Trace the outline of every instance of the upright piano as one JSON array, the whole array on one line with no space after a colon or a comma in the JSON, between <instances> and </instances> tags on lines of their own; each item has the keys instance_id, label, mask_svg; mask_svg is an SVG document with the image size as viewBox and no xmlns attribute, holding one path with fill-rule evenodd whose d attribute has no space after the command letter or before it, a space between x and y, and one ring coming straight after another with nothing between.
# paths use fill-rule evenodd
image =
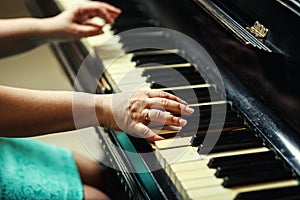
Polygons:
<instances>
[{"instance_id":1,"label":"upright piano","mask_svg":"<svg viewBox=\"0 0 300 200\"><path fill-rule=\"evenodd\" d=\"M114 25L106 24L104 34L76 41L51 44L52 48L72 83L77 80L76 88L81 91L96 93L112 93L138 89L148 89L163 90L177 95L184 99L197 111L191 116L185 116L188 120L188 125L180 130L172 127L165 127L157 132L167 139L152 144L141 138L137 138L125 133L95 127L95 131L99 136L99 140L129 199L182 199L237 200L252 199L293 200L300 199L299 177L300 173L300 60L298 56L300 48L300 0L124 0L107 0L107 2L122 9L122 13ZM33 16L38 17L52 16L83 0L28 0L27 4ZM88 56L92 57L87 68L81 69L82 64ZM83 75L76 79L78 71Z\"/></svg>"}]
</instances>

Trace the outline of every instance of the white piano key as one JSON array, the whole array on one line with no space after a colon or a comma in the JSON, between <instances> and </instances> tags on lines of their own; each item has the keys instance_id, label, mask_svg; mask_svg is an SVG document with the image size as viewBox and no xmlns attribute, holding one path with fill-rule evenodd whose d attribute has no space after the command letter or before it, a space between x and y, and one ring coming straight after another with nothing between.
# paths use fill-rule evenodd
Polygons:
<instances>
[{"instance_id":1,"label":"white piano key","mask_svg":"<svg viewBox=\"0 0 300 200\"><path fill-rule=\"evenodd\" d=\"M192 137L184 137L180 138L174 138L168 139L157 141L155 142L156 148L160 150L165 149L177 147L190 146L191 144L190 140L191 142Z\"/></svg>"},{"instance_id":2,"label":"white piano key","mask_svg":"<svg viewBox=\"0 0 300 200\"><path fill-rule=\"evenodd\" d=\"M213 176L209 176L205 177L197 178L185 180L180 184L180 192L183 193L186 191L192 190L195 189L210 187L218 186L222 184L223 180L224 179L219 179Z\"/></svg>"},{"instance_id":3,"label":"white piano key","mask_svg":"<svg viewBox=\"0 0 300 200\"><path fill-rule=\"evenodd\" d=\"M197 148L191 147L192 146L187 146L185 147L181 147L168 149L164 149L160 150L161 149L156 149L156 152L158 156L162 162L161 163L163 167L166 170L170 170L168 169L170 165L175 163L184 162L201 159L198 153L197 152Z\"/></svg>"},{"instance_id":4,"label":"white piano key","mask_svg":"<svg viewBox=\"0 0 300 200\"><path fill-rule=\"evenodd\" d=\"M224 200L231 200L235 198L238 193L245 192L256 191L260 190L278 188L293 186L296 186L300 184L295 180L285 180L283 181L278 181L266 183L257 184L238 187L232 188L225 188L220 185L218 186L211 187L195 188L190 190L186 190L184 193L189 197L186 199L191 199L195 200L200 199L211 199L209 200L220 199L222 196Z\"/></svg>"},{"instance_id":5,"label":"white piano key","mask_svg":"<svg viewBox=\"0 0 300 200\"><path fill-rule=\"evenodd\" d=\"M217 153L210 154L206 156L201 156L196 152L197 148L191 147L193 153L187 157L184 153L184 158L178 154L188 148L188 144L190 140L185 140L181 138L179 139L174 139L164 140L156 142L156 154L159 158L159 160L168 175L175 186L182 195L188 197L187 191L191 190L196 187L199 188L216 186L221 184L224 181L215 177L214 174L216 170L208 168L207 164L212 157L218 157L251 153L266 151L268 151L266 147L242 150L238 150L234 151Z\"/></svg>"}]
</instances>

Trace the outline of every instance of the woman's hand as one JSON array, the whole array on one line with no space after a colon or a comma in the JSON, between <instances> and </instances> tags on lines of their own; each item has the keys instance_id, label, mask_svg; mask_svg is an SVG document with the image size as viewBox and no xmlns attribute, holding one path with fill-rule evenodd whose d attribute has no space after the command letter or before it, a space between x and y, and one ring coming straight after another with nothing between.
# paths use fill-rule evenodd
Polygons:
<instances>
[{"instance_id":1,"label":"woman's hand","mask_svg":"<svg viewBox=\"0 0 300 200\"><path fill-rule=\"evenodd\" d=\"M108 23L114 23L115 19L118 17L121 12L121 10L109 4L102 2L91 1L86 3L78 5L70 9L66 10L58 15L51 18L47 18L48 22L45 22L45 25L49 27L48 33L51 39L68 40L73 39L78 39L84 37L92 36L103 33L102 29L103 25L91 19L95 17L99 17L103 19Z\"/></svg>"},{"instance_id":2,"label":"woman's hand","mask_svg":"<svg viewBox=\"0 0 300 200\"><path fill-rule=\"evenodd\" d=\"M157 126L169 125L183 127L187 122L183 119L170 114L172 113L177 114L190 115L195 111L188 107L186 102L175 96L165 92L159 91L136 91L129 93L122 93L110 95L101 95L100 109L96 109L98 118L100 125L109 129L121 130L127 133L132 133L136 134L140 137L146 138L151 141L162 140L163 138L154 133L150 127Z\"/></svg>"}]
</instances>

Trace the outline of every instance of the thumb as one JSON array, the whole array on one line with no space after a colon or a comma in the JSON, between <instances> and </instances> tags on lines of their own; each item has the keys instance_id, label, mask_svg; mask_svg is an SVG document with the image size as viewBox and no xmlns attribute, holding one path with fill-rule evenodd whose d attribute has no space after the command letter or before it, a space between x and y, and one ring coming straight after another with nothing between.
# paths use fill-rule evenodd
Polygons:
<instances>
[{"instance_id":1,"label":"thumb","mask_svg":"<svg viewBox=\"0 0 300 200\"><path fill-rule=\"evenodd\" d=\"M103 32L102 27L100 26L88 25L84 25L78 24L76 27L76 31L78 36L81 37L87 37L96 35L104 33Z\"/></svg>"},{"instance_id":2,"label":"thumb","mask_svg":"<svg viewBox=\"0 0 300 200\"><path fill-rule=\"evenodd\" d=\"M153 142L159 140L163 140L164 138L160 136L153 132L150 128L145 125L141 123L137 123L137 125L136 123L134 127L133 125L133 130L131 131L137 134L143 138L145 138L150 141Z\"/></svg>"}]
</instances>

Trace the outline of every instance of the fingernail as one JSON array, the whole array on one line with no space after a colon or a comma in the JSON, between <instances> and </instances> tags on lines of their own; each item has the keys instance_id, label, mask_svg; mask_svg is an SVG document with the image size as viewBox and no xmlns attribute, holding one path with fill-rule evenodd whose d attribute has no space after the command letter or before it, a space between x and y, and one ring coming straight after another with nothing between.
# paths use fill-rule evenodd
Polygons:
<instances>
[{"instance_id":1,"label":"fingernail","mask_svg":"<svg viewBox=\"0 0 300 200\"><path fill-rule=\"evenodd\" d=\"M188 113L192 114L194 111L194 109L187 106L186 105L185 109Z\"/></svg>"},{"instance_id":2,"label":"fingernail","mask_svg":"<svg viewBox=\"0 0 300 200\"><path fill-rule=\"evenodd\" d=\"M162 137L158 135L153 135L155 136L151 136L147 138L148 140L154 143L156 141L164 140L165 138Z\"/></svg>"},{"instance_id":3,"label":"fingernail","mask_svg":"<svg viewBox=\"0 0 300 200\"><path fill-rule=\"evenodd\" d=\"M188 104L186 101L182 100L181 101L182 103L186 105Z\"/></svg>"},{"instance_id":4,"label":"fingernail","mask_svg":"<svg viewBox=\"0 0 300 200\"><path fill-rule=\"evenodd\" d=\"M179 119L179 122L180 126L185 126L187 123L188 122L184 119Z\"/></svg>"}]
</instances>

